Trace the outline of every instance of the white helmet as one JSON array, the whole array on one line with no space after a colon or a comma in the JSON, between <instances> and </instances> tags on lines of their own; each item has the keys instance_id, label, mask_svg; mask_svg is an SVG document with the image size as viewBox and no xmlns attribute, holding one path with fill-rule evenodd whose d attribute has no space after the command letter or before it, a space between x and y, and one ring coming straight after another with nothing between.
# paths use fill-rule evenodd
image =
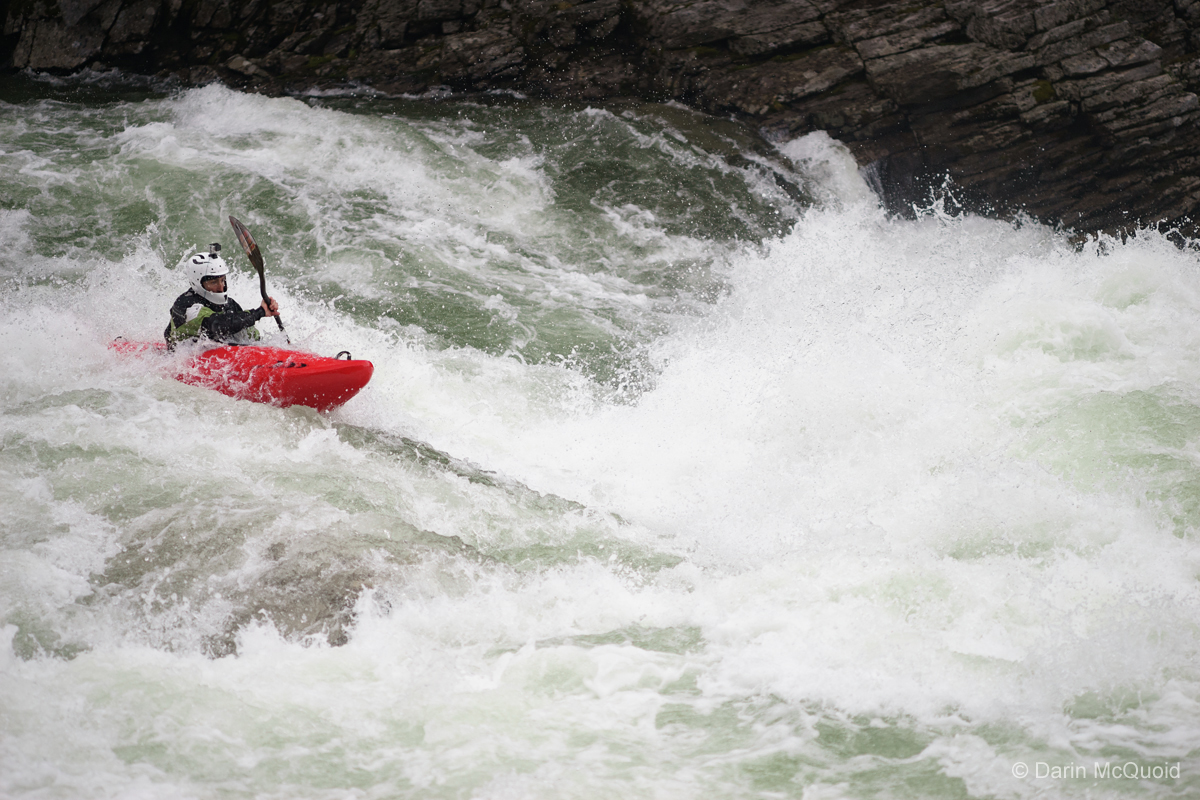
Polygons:
<instances>
[{"instance_id":1,"label":"white helmet","mask_svg":"<svg viewBox=\"0 0 1200 800\"><path fill-rule=\"evenodd\" d=\"M226 292L212 292L205 289L202 283L206 278L224 276L229 273L228 265L218 254L220 250L220 245L215 243L210 246L210 253L197 253L189 259L187 268L190 285L194 291L215 304L225 305L227 296Z\"/></svg>"}]
</instances>

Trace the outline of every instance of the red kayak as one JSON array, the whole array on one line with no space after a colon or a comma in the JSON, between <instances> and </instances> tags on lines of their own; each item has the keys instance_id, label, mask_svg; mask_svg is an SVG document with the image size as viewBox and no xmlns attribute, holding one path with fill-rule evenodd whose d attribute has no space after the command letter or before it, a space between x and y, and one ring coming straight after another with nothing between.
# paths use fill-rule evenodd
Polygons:
<instances>
[{"instance_id":1,"label":"red kayak","mask_svg":"<svg viewBox=\"0 0 1200 800\"><path fill-rule=\"evenodd\" d=\"M215 347L181 359L172 365L172 377L186 384L212 389L231 397L283 407L299 405L325 412L340 406L356 395L369 381L373 373L373 363L365 360L351 360L347 352L333 358L273 347L231 345ZM109 344L110 348L124 354L143 354L167 351L166 344L135 342L119 339Z\"/></svg>"}]
</instances>

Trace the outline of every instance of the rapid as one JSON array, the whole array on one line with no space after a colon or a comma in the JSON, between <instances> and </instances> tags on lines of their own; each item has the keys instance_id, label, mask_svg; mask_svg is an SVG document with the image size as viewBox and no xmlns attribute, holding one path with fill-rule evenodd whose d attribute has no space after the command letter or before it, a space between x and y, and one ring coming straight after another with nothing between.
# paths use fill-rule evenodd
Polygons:
<instances>
[{"instance_id":1,"label":"rapid","mask_svg":"<svg viewBox=\"0 0 1200 800\"><path fill-rule=\"evenodd\" d=\"M887 216L846 149L821 132L770 147L736 125L676 106L625 102L562 106L516 96L391 98L359 92L270 99L217 86L181 89L113 74L8 77L0 96L0 798L662 798L1179 798L1200 796L1200 252L1150 229L1121 240L954 212L952 192L906 219ZM174 381L159 368L108 349L113 339L159 340L188 255L220 241L233 269L229 294L251 307L259 286L226 221L233 214L255 233L292 347L372 360L376 375L357 397L328 415L245 402Z\"/></svg>"}]
</instances>

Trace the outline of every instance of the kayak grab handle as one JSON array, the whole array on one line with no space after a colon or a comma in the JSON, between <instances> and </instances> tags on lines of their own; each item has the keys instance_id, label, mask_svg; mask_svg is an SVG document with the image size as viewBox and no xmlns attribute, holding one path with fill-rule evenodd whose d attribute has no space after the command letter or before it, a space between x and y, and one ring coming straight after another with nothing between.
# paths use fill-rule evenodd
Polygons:
<instances>
[{"instance_id":1,"label":"kayak grab handle","mask_svg":"<svg viewBox=\"0 0 1200 800\"><path fill-rule=\"evenodd\" d=\"M339 351L335 357L335 359L342 359L343 356L345 356L345 360L352 360L352 357L349 351Z\"/></svg>"}]
</instances>

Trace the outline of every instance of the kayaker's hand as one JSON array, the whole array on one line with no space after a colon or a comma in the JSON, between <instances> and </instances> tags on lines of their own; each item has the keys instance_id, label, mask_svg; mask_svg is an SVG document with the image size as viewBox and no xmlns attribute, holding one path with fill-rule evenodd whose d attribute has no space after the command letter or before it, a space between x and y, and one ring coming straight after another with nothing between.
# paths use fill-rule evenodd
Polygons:
<instances>
[{"instance_id":1,"label":"kayaker's hand","mask_svg":"<svg viewBox=\"0 0 1200 800\"><path fill-rule=\"evenodd\" d=\"M264 312L264 316L268 317L277 316L279 315L279 306L277 302L274 298L268 298L270 303L263 301L260 306Z\"/></svg>"}]
</instances>

